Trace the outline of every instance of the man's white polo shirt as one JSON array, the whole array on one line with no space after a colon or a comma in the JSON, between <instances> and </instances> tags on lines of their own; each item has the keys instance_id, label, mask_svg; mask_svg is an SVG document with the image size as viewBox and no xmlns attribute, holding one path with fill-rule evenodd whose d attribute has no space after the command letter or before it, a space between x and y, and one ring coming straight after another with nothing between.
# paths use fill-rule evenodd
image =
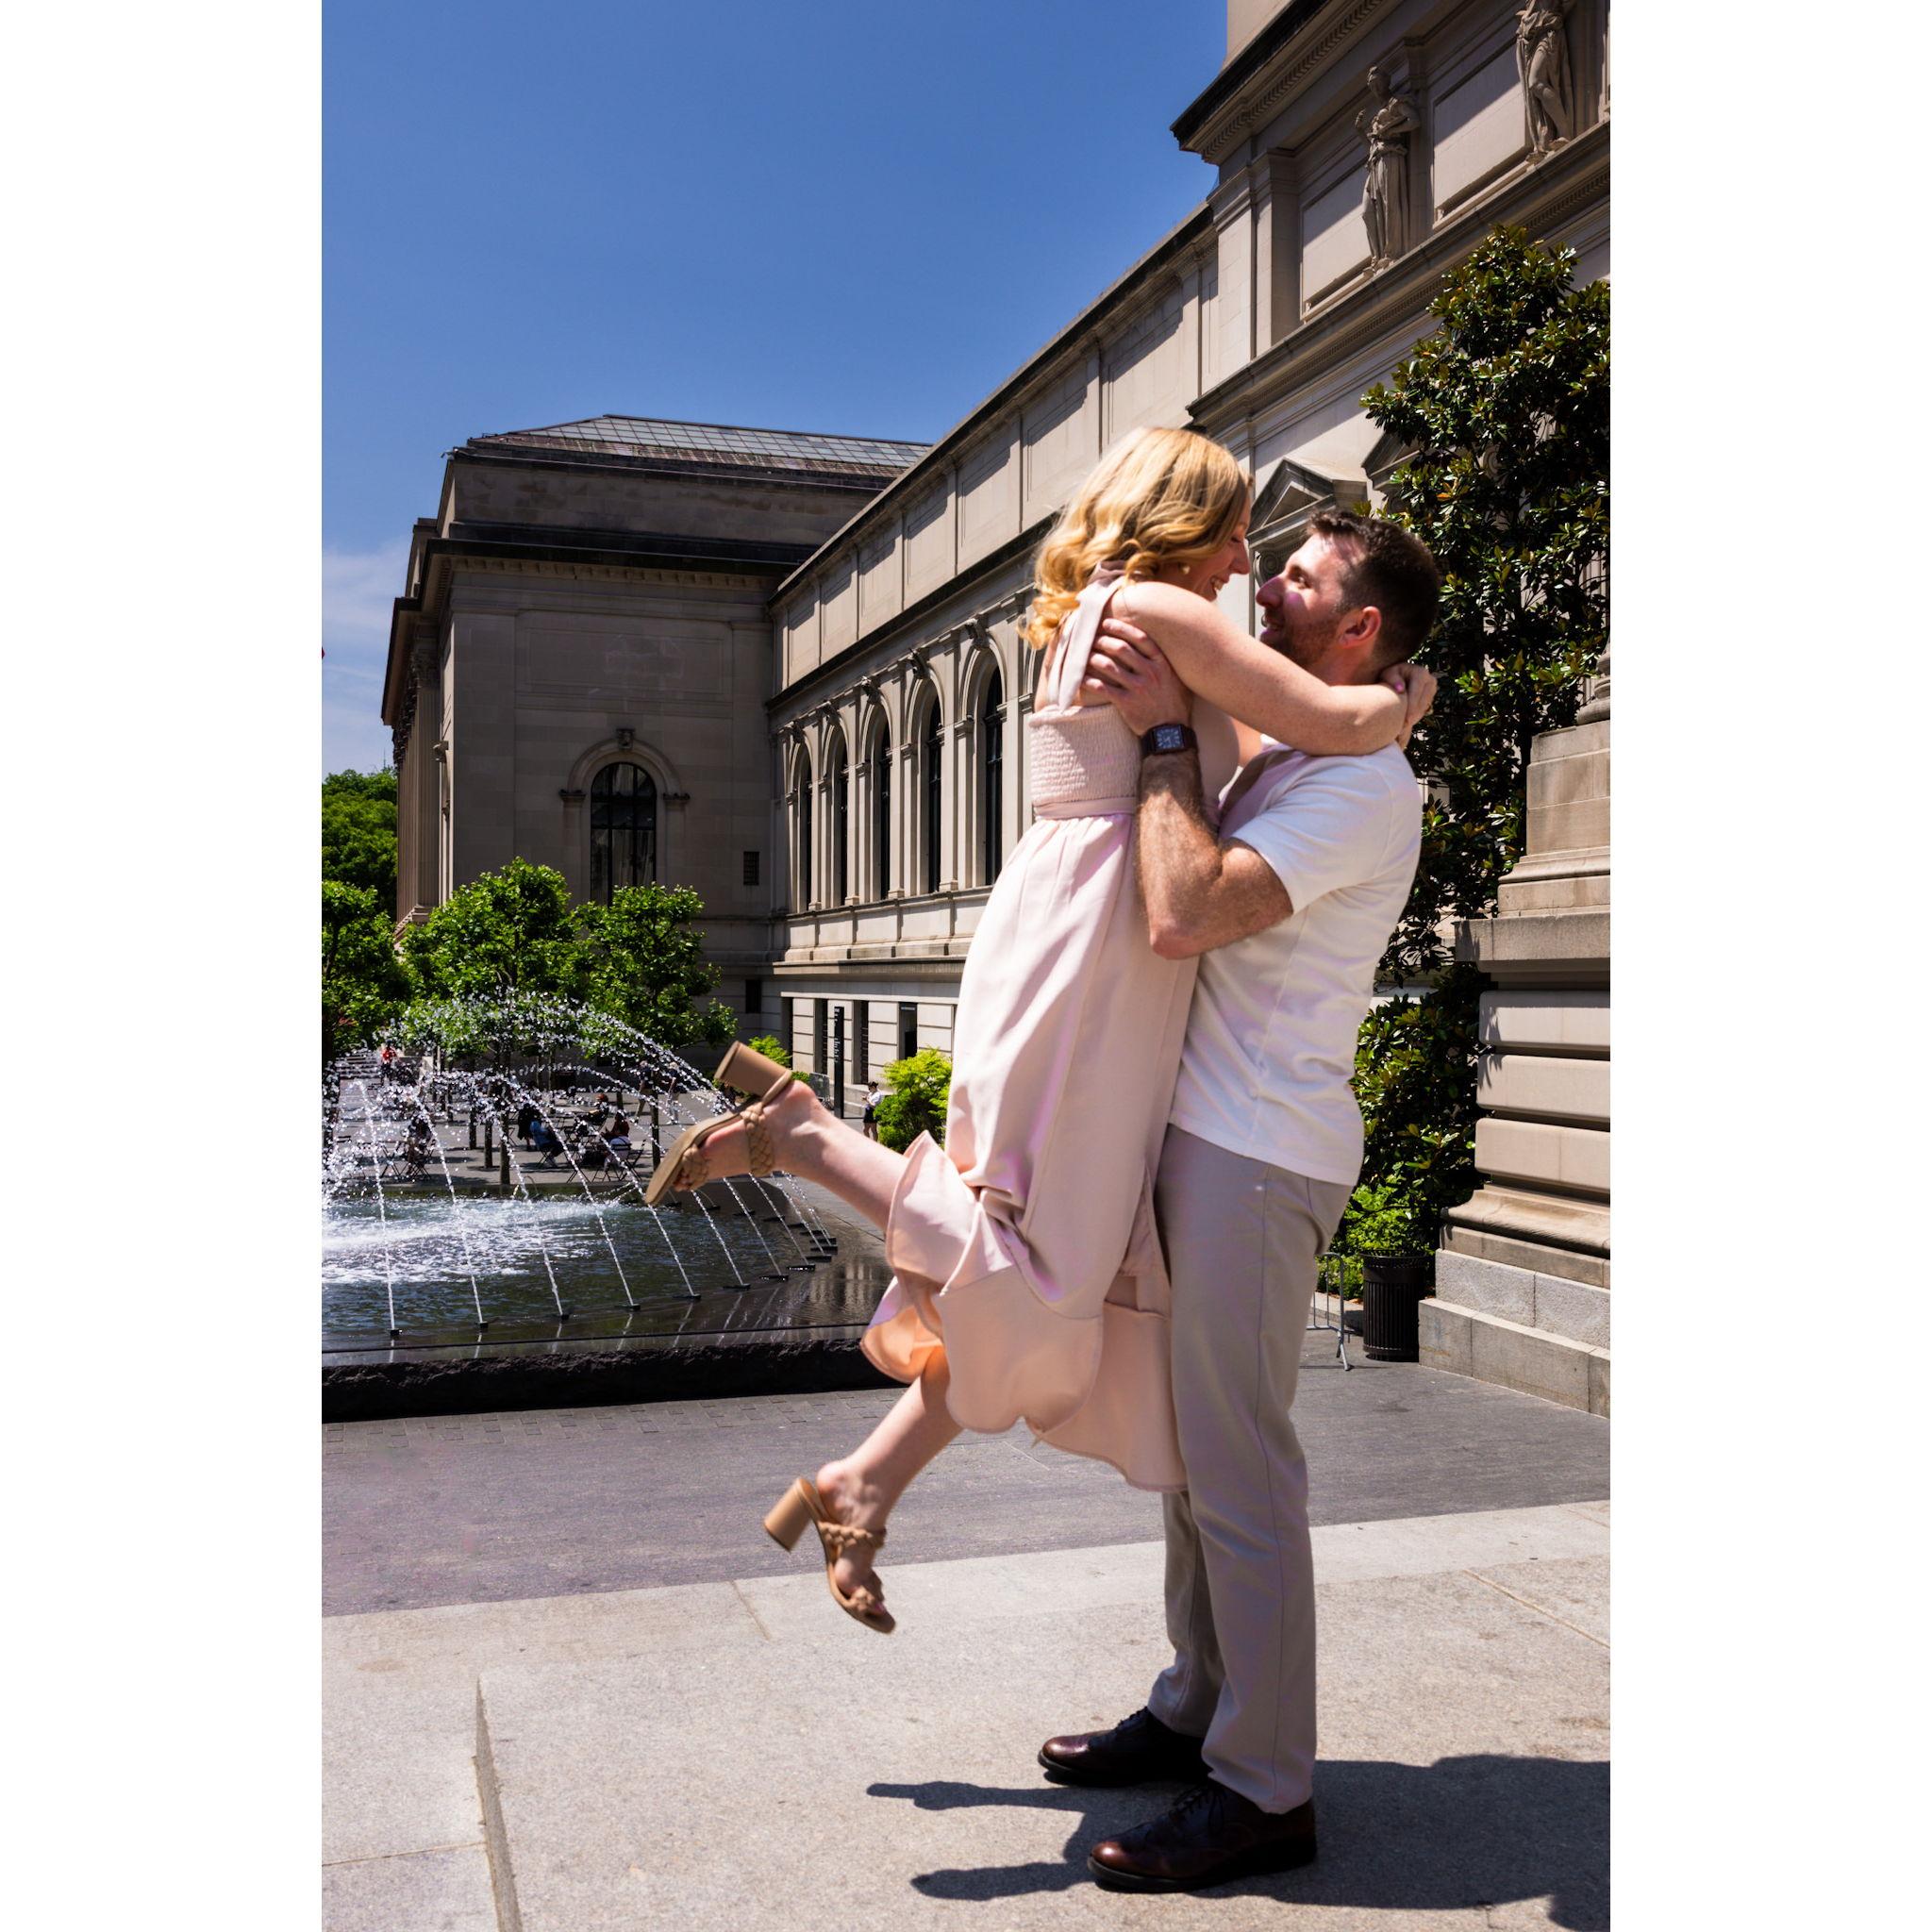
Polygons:
<instances>
[{"instance_id":1,"label":"man's white polo shirt","mask_svg":"<svg viewBox=\"0 0 1932 1932\"><path fill-rule=\"evenodd\" d=\"M1310 757L1282 746L1267 746L1228 789L1220 835L1251 847L1279 877L1293 908L1291 916L1266 930L1202 955L1170 1121L1189 1133L1236 1153L1319 1180L1354 1185L1363 1154L1361 1119L1350 1087L1358 1026L1373 1002L1374 972L1406 904L1420 853L1421 800L1417 781L1402 751L1393 746L1361 757Z\"/></svg>"}]
</instances>

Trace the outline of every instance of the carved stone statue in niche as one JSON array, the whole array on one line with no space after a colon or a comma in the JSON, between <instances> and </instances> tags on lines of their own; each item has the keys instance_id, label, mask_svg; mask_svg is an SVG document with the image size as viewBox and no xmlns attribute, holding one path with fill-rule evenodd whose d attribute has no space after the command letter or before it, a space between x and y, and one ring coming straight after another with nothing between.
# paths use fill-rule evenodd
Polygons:
<instances>
[{"instance_id":1,"label":"carved stone statue in niche","mask_svg":"<svg viewBox=\"0 0 1932 1932\"><path fill-rule=\"evenodd\" d=\"M1532 0L1518 16L1517 60L1527 122L1528 142L1533 155L1540 157L1553 151L1571 138L1573 99L1564 19L1574 0Z\"/></svg>"},{"instance_id":2,"label":"carved stone statue in niche","mask_svg":"<svg viewBox=\"0 0 1932 1932\"><path fill-rule=\"evenodd\" d=\"M1366 78L1374 102L1357 115L1356 126L1369 142L1362 208L1373 273L1388 268L1407 244L1407 174L1408 138L1422 124L1412 103L1398 93L1381 66L1371 67Z\"/></svg>"}]
</instances>

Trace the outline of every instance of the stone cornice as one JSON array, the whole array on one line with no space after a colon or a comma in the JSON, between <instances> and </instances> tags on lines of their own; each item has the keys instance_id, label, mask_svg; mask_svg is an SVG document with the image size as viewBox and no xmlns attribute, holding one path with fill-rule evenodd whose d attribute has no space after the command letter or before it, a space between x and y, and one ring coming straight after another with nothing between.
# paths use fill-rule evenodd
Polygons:
<instances>
[{"instance_id":1,"label":"stone cornice","mask_svg":"<svg viewBox=\"0 0 1932 1932\"><path fill-rule=\"evenodd\" d=\"M1297 0L1232 61L1171 126L1181 147L1219 165L1270 120L1379 14L1392 9L1398 0Z\"/></svg>"}]
</instances>

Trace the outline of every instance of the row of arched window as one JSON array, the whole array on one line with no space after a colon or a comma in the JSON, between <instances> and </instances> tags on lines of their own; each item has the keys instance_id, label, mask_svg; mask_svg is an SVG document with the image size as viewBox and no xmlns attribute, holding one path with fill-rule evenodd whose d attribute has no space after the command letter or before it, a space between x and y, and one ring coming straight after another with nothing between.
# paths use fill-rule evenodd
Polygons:
<instances>
[{"instance_id":1,"label":"row of arched window","mask_svg":"<svg viewBox=\"0 0 1932 1932\"><path fill-rule=\"evenodd\" d=\"M820 856L814 837L814 776L808 753L799 754L791 790L794 832L793 888L798 909L816 903L843 904L852 897L851 775L842 734L835 734L827 756L826 781L832 814L828 850ZM907 858L906 891L936 893L942 884L942 841L945 764L942 727L937 697L929 693L917 710L910 741L915 747L916 817ZM1004 692L997 668L989 671L974 708L974 774L978 883L990 883L998 875L1004 857ZM860 898L882 899L893 887L893 747L882 716L865 752L871 822Z\"/></svg>"}]
</instances>

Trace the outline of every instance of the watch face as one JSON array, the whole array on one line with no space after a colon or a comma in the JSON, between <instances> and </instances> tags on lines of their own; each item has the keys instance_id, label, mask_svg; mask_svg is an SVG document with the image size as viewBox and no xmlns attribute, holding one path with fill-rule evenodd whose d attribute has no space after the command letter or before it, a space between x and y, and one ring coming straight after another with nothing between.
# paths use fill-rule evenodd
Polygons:
<instances>
[{"instance_id":1,"label":"watch face","mask_svg":"<svg viewBox=\"0 0 1932 1932\"><path fill-rule=\"evenodd\" d=\"M1171 753L1184 748L1186 740L1183 728L1173 724L1156 726L1152 735L1158 751Z\"/></svg>"}]
</instances>

